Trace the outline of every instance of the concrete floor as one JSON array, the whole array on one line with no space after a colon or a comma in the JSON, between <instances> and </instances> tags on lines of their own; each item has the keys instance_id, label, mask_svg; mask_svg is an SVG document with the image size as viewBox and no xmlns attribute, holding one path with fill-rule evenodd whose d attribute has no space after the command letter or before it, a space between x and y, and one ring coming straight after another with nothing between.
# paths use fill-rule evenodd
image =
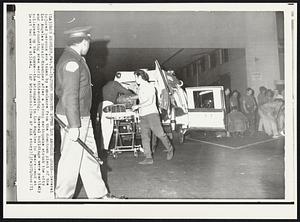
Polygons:
<instances>
[{"instance_id":1,"label":"concrete floor","mask_svg":"<svg viewBox=\"0 0 300 222\"><path fill-rule=\"evenodd\" d=\"M174 157L171 161L166 161L166 153L162 152L162 147L160 143L154 156L154 165L139 165L137 162L143 159L142 155L136 158L134 157L132 152L125 152L120 154L116 160L109 156L106 161L111 171L104 170L103 175L106 180L112 194L119 196L124 195L131 199L162 199L166 198L171 199L175 198L186 199L217 199L221 198L230 199L277 199L284 198L284 137L274 139L265 136L261 136L238 138L216 138L193 133L186 141L183 145L175 145L176 151ZM76 198L86 198L84 190L79 182Z\"/></svg>"}]
</instances>

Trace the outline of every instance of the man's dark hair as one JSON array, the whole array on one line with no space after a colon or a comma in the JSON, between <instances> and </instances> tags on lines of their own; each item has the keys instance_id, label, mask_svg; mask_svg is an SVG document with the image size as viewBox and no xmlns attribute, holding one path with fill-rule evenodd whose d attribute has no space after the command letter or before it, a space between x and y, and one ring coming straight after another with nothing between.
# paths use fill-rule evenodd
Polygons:
<instances>
[{"instance_id":1,"label":"man's dark hair","mask_svg":"<svg viewBox=\"0 0 300 222\"><path fill-rule=\"evenodd\" d=\"M147 73L145 71L141 70L138 70L134 72L134 75L139 76L141 76L142 79L148 82L149 82L149 77Z\"/></svg>"},{"instance_id":2,"label":"man's dark hair","mask_svg":"<svg viewBox=\"0 0 300 222\"><path fill-rule=\"evenodd\" d=\"M263 86L262 86L260 87L259 88L260 92L265 91L267 91L267 88Z\"/></svg>"},{"instance_id":3,"label":"man's dark hair","mask_svg":"<svg viewBox=\"0 0 300 222\"><path fill-rule=\"evenodd\" d=\"M236 93L238 97L239 95L240 94L238 90L234 90L232 93L232 94Z\"/></svg>"},{"instance_id":4,"label":"man's dark hair","mask_svg":"<svg viewBox=\"0 0 300 222\"><path fill-rule=\"evenodd\" d=\"M268 92L271 96L272 98L274 95L274 91L270 89L267 89L267 94Z\"/></svg>"},{"instance_id":5,"label":"man's dark hair","mask_svg":"<svg viewBox=\"0 0 300 222\"><path fill-rule=\"evenodd\" d=\"M246 90L246 92L252 91L251 92L252 96L254 94L254 90L252 88L248 87Z\"/></svg>"}]
</instances>

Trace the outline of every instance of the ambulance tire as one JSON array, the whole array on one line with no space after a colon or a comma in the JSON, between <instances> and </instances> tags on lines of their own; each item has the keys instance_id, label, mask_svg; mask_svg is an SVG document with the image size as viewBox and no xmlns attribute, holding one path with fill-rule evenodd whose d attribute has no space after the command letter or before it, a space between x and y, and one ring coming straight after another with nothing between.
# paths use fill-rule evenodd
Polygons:
<instances>
[{"instance_id":1,"label":"ambulance tire","mask_svg":"<svg viewBox=\"0 0 300 222\"><path fill-rule=\"evenodd\" d=\"M181 132L173 131L172 134L173 134L173 138L172 140L174 144L182 144L184 143L185 135Z\"/></svg>"}]
</instances>

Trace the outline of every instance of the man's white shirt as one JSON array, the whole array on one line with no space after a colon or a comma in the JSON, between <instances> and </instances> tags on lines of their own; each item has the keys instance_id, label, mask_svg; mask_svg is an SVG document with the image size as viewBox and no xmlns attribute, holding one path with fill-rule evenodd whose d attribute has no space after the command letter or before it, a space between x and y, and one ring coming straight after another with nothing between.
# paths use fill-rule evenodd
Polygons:
<instances>
[{"instance_id":1,"label":"man's white shirt","mask_svg":"<svg viewBox=\"0 0 300 222\"><path fill-rule=\"evenodd\" d=\"M147 84L140 85L138 93L140 104L142 104L139 110L139 112L140 116L144 116L149 114L158 113L158 111L156 105L156 92L155 88L151 83ZM143 104L147 101L150 101L148 100L152 101L152 103L148 105L144 106Z\"/></svg>"}]
</instances>

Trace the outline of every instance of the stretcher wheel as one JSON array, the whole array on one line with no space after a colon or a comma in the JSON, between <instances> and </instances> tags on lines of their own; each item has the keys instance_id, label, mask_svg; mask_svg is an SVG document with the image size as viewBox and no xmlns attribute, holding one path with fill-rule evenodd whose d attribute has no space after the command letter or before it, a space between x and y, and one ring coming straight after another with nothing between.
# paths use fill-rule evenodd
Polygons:
<instances>
[{"instance_id":1,"label":"stretcher wheel","mask_svg":"<svg viewBox=\"0 0 300 222\"><path fill-rule=\"evenodd\" d=\"M138 152L136 151L134 151L134 157L138 158L136 157L138 157Z\"/></svg>"},{"instance_id":2,"label":"stretcher wheel","mask_svg":"<svg viewBox=\"0 0 300 222\"><path fill-rule=\"evenodd\" d=\"M118 156L117 153L114 153L112 154L114 159L117 159Z\"/></svg>"}]
</instances>

